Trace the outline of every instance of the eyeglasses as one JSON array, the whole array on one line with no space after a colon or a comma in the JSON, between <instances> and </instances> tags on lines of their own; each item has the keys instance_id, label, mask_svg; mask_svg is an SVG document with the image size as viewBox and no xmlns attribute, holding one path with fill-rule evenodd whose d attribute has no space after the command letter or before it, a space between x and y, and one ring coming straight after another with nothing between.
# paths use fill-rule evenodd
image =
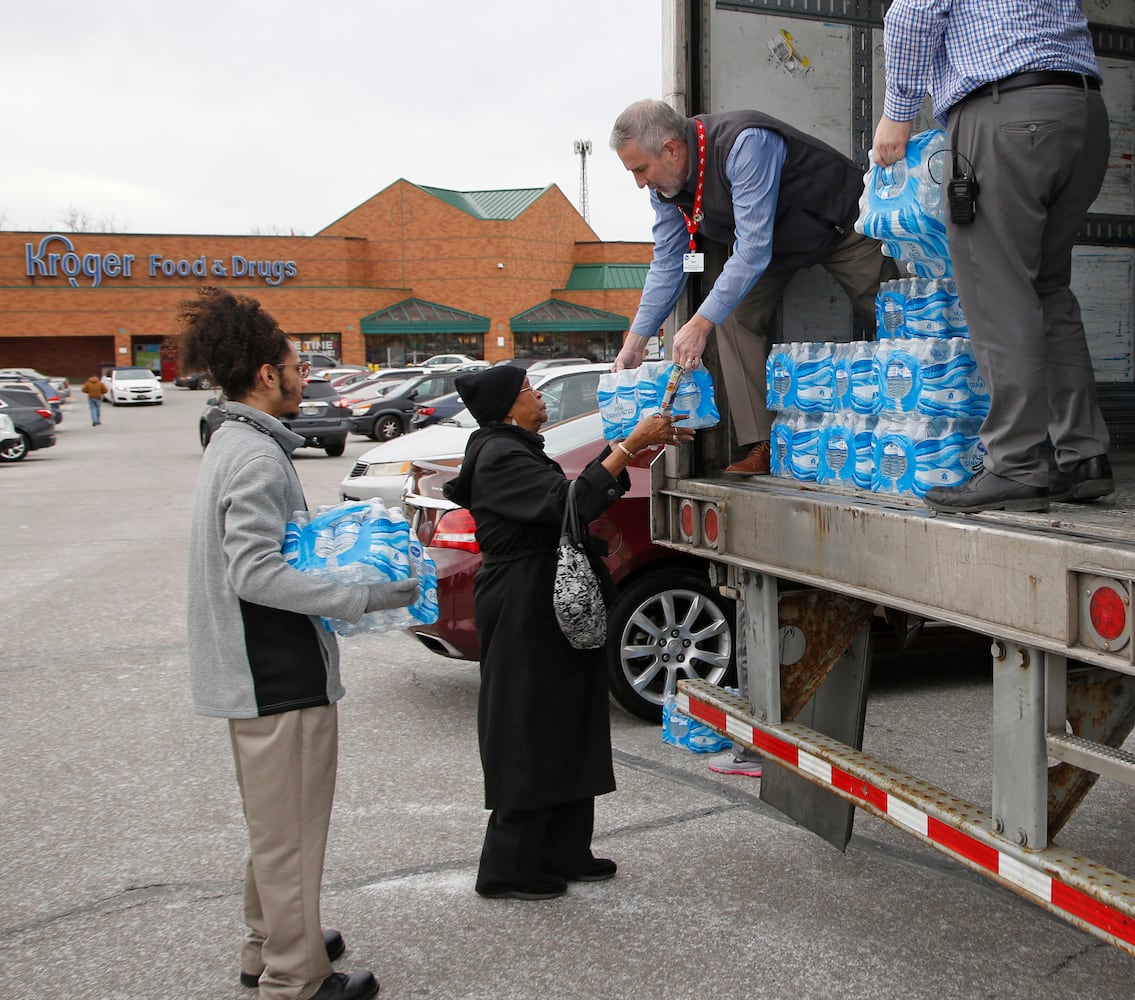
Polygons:
<instances>
[{"instance_id":1,"label":"eyeglasses","mask_svg":"<svg viewBox=\"0 0 1135 1000\"><path fill-rule=\"evenodd\" d=\"M525 385L521 388L520 392L528 391L536 394L537 390L530 385Z\"/></svg>"},{"instance_id":2,"label":"eyeglasses","mask_svg":"<svg viewBox=\"0 0 1135 1000\"><path fill-rule=\"evenodd\" d=\"M311 369L311 362L307 361L303 361L296 363L275 364L274 367L281 370L288 367L295 367L300 378L306 379L310 373Z\"/></svg>"}]
</instances>

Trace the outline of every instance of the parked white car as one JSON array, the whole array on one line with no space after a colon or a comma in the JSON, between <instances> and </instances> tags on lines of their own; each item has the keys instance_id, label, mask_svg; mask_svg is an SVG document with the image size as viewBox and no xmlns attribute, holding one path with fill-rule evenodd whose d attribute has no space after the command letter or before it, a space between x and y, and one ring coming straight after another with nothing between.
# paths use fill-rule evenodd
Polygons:
<instances>
[{"instance_id":1,"label":"parked white car","mask_svg":"<svg viewBox=\"0 0 1135 1000\"><path fill-rule=\"evenodd\" d=\"M378 498L388 507L400 505L412 461L420 459L433 460L463 456L468 439L478 425L466 408L450 418L379 444L362 455L339 486L342 500L363 500ZM543 429L559 422L598 409L597 390L599 376L610 369L610 363L596 363L546 369L529 375L529 381L543 396L548 412L548 420Z\"/></svg>"},{"instance_id":2,"label":"parked white car","mask_svg":"<svg viewBox=\"0 0 1135 1000\"><path fill-rule=\"evenodd\" d=\"M421 367L431 370L450 370L458 368L467 368L471 370L476 368L489 367L488 363L465 355L457 354L447 354L430 357L421 363Z\"/></svg>"},{"instance_id":3,"label":"parked white car","mask_svg":"<svg viewBox=\"0 0 1135 1000\"><path fill-rule=\"evenodd\" d=\"M162 384L150 368L140 367L117 367L109 370L102 378L109 390L106 398L112 405L139 404L143 403L162 404L164 395Z\"/></svg>"},{"instance_id":4,"label":"parked white car","mask_svg":"<svg viewBox=\"0 0 1135 1000\"><path fill-rule=\"evenodd\" d=\"M6 414L0 413L0 452L4 452L11 448L15 447L21 443L21 439L10 416Z\"/></svg>"}]
</instances>

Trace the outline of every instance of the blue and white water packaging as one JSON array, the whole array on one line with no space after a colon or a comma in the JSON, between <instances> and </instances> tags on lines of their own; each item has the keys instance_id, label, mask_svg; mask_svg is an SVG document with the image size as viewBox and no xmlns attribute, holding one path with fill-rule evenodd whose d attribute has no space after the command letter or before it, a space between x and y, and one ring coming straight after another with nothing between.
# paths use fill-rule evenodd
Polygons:
<instances>
[{"instance_id":1,"label":"blue and white water packaging","mask_svg":"<svg viewBox=\"0 0 1135 1000\"><path fill-rule=\"evenodd\" d=\"M880 413L912 413L917 411L922 389L922 366L926 351L926 343L921 340L881 340L876 347L877 373L880 401Z\"/></svg>"},{"instance_id":2,"label":"blue and white water packaging","mask_svg":"<svg viewBox=\"0 0 1135 1000\"><path fill-rule=\"evenodd\" d=\"M793 409L778 414L772 425L770 441L770 476L782 478L793 478L789 459L791 452L795 424L800 418L800 414Z\"/></svg>"},{"instance_id":3,"label":"blue and white water packaging","mask_svg":"<svg viewBox=\"0 0 1135 1000\"><path fill-rule=\"evenodd\" d=\"M976 363L969 340L961 338L926 340L921 361L921 380L917 409L928 416L957 418L966 417L983 417L989 413L990 399L986 385Z\"/></svg>"},{"instance_id":4,"label":"blue and white water packaging","mask_svg":"<svg viewBox=\"0 0 1135 1000\"><path fill-rule=\"evenodd\" d=\"M887 167L873 165L865 174L863 194L860 199L860 212L854 228L859 232L882 241L884 252L902 263L908 272L926 277L943 277L952 274L945 228L941 185L932 175L931 164L940 162L939 154L945 149L945 133L938 128L917 134L908 141L905 158ZM940 178L943 171L939 168L936 172Z\"/></svg>"},{"instance_id":5,"label":"blue and white water packaging","mask_svg":"<svg viewBox=\"0 0 1135 1000\"><path fill-rule=\"evenodd\" d=\"M916 445L920 432L920 426L925 420L922 416L903 414L885 414L879 417L873 435L873 471L871 489L877 493L911 494L915 493L916 469Z\"/></svg>"},{"instance_id":6,"label":"blue and white water packaging","mask_svg":"<svg viewBox=\"0 0 1135 1000\"><path fill-rule=\"evenodd\" d=\"M635 424L635 415L637 411L636 384L640 374L640 369L626 369L616 372L605 372L600 375L597 388L597 401L602 421L605 440L617 440L624 439Z\"/></svg>"},{"instance_id":7,"label":"blue and white water packaging","mask_svg":"<svg viewBox=\"0 0 1135 1000\"><path fill-rule=\"evenodd\" d=\"M666 694L663 700L662 713L662 743L680 747L696 753L716 753L729 748L734 742L729 736L723 736L705 724L682 714L678 709L675 694Z\"/></svg>"},{"instance_id":8,"label":"blue and white water packaging","mask_svg":"<svg viewBox=\"0 0 1135 1000\"><path fill-rule=\"evenodd\" d=\"M285 530L283 556L288 563L302 572L329 577L339 582L365 584L418 577L419 597L408 608L384 609L363 615L359 622L351 623L324 617L326 628L345 636L365 632L383 632L436 621L439 615L436 566L410 531L408 523L399 507L388 509L378 500L366 501L348 501L329 507L323 507L314 515L306 511L296 512Z\"/></svg>"},{"instance_id":9,"label":"blue and white water packaging","mask_svg":"<svg viewBox=\"0 0 1135 1000\"><path fill-rule=\"evenodd\" d=\"M597 401L603 424L604 438L609 441L625 439L643 418L658 411L673 364L668 361L643 362L638 368L600 374L597 390ZM672 405L673 412L688 414L681 426L695 429L714 426L720 421L711 376L702 366L682 375Z\"/></svg>"},{"instance_id":10,"label":"blue and white water packaging","mask_svg":"<svg viewBox=\"0 0 1135 1000\"><path fill-rule=\"evenodd\" d=\"M953 487L968 481L982 463L979 435L981 420L976 418L928 418L919 427L920 437L915 446L915 471L914 494L923 497L927 490L936 486Z\"/></svg>"},{"instance_id":11,"label":"blue and white water packaging","mask_svg":"<svg viewBox=\"0 0 1135 1000\"><path fill-rule=\"evenodd\" d=\"M855 426L862 418L848 410L825 415L821 420L818 443L817 483L855 486L856 447L855 440Z\"/></svg>"},{"instance_id":12,"label":"blue and white water packaging","mask_svg":"<svg viewBox=\"0 0 1135 1000\"><path fill-rule=\"evenodd\" d=\"M824 342L809 342L793 344L794 353L797 359L795 370L795 407L803 413L821 414L833 411L834 369L833 364L835 344Z\"/></svg>"},{"instance_id":13,"label":"blue and white water packaging","mask_svg":"<svg viewBox=\"0 0 1135 1000\"><path fill-rule=\"evenodd\" d=\"M874 479L875 470L874 447L876 426L879 418L875 415L853 414L854 455L855 463L852 472L854 484L858 489L871 490Z\"/></svg>"},{"instance_id":14,"label":"blue and white water packaging","mask_svg":"<svg viewBox=\"0 0 1135 1000\"><path fill-rule=\"evenodd\" d=\"M766 406L769 411L782 412L796 408L796 367L797 361L794 351L794 343L774 344L766 361Z\"/></svg>"},{"instance_id":15,"label":"blue and white water packaging","mask_svg":"<svg viewBox=\"0 0 1135 1000\"><path fill-rule=\"evenodd\" d=\"M792 411L779 415L774 423L771 442L770 473L799 481L815 481L818 473L819 457L819 433L823 416L818 414L807 414ZM774 462L777 470L773 473Z\"/></svg>"},{"instance_id":16,"label":"blue and white water packaging","mask_svg":"<svg viewBox=\"0 0 1135 1000\"><path fill-rule=\"evenodd\" d=\"M846 348L848 378L849 378L848 396L851 409L860 414L873 415L880 411L882 403L879 374L878 343L869 341L859 341L848 344Z\"/></svg>"}]
</instances>

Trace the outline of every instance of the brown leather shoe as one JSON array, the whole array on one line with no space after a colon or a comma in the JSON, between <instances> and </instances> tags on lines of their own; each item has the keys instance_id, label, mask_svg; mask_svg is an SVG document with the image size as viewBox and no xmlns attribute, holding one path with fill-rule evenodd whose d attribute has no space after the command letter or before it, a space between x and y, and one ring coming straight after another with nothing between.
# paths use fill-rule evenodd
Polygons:
<instances>
[{"instance_id":1,"label":"brown leather shoe","mask_svg":"<svg viewBox=\"0 0 1135 1000\"><path fill-rule=\"evenodd\" d=\"M730 465L724 470L725 474L747 476L768 475L770 470L771 447L769 441L762 441L755 444L746 457Z\"/></svg>"}]
</instances>

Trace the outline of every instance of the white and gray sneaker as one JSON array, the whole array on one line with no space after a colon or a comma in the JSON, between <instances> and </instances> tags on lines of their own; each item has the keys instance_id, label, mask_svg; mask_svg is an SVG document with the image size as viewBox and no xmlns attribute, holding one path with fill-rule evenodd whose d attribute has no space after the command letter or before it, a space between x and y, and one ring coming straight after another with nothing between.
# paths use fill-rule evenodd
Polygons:
<instances>
[{"instance_id":1,"label":"white and gray sneaker","mask_svg":"<svg viewBox=\"0 0 1135 1000\"><path fill-rule=\"evenodd\" d=\"M760 757L742 749L734 748L710 759L707 763L708 768L717 773L732 775L741 775L753 777L762 777L762 762Z\"/></svg>"}]
</instances>

